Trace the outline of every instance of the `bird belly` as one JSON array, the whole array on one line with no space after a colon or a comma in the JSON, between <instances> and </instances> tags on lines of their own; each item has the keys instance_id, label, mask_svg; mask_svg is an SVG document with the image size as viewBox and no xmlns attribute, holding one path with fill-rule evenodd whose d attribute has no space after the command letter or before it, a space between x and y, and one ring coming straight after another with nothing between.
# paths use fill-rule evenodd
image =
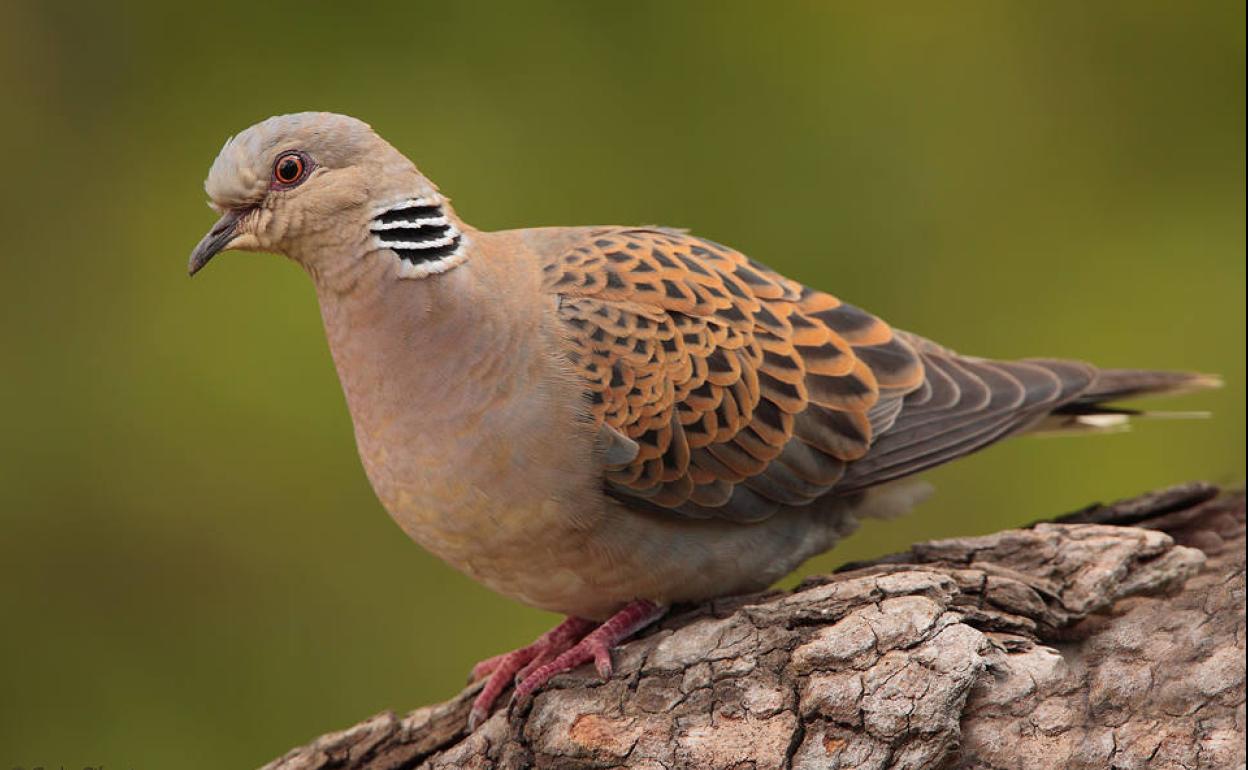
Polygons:
<instances>
[{"instance_id":1,"label":"bird belly","mask_svg":"<svg viewBox=\"0 0 1248 770\"><path fill-rule=\"evenodd\" d=\"M556 456L528 451L511 441L493 440L474 447L469 440L433 442L444 449L431 455L410 447L372 441L368 435L358 435L361 458L372 486L386 510L409 537L453 567L499 593L537 608L567 613L584 604L601 580L597 578L595 532L602 524L605 497L596 478L581 478ZM555 461L535 462L535 456Z\"/></svg>"},{"instance_id":2,"label":"bird belly","mask_svg":"<svg viewBox=\"0 0 1248 770\"><path fill-rule=\"evenodd\" d=\"M366 459L375 490L392 517L413 540L455 568L498 593L543 610L601 621L635 598L663 603L694 602L764 589L814 555L826 551L856 528L858 515L871 515L870 495L830 499L808 506L784 509L765 521L747 524L719 519L694 519L671 513L636 510L602 494L599 488L582 488L573 493L561 486L557 470L499 468L469 484L458 474L388 474Z\"/></svg>"},{"instance_id":3,"label":"bird belly","mask_svg":"<svg viewBox=\"0 0 1248 770\"><path fill-rule=\"evenodd\" d=\"M497 592L539 609L602 621L629 602L642 597L662 604L692 602L764 589L814 554L827 550L857 525L849 510L786 511L766 521L747 525L719 520L698 520L631 510L611 499L603 499L601 513L589 526L567 524L574 517L553 499L530 508L507 504L496 510L459 511L460 515L493 521L522 517L536 526L492 528L484 537L479 530L469 534L433 520L438 518L409 504L392 509L392 514L409 535L448 563Z\"/></svg>"},{"instance_id":4,"label":"bird belly","mask_svg":"<svg viewBox=\"0 0 1248 770\"><path fill-rule=\"evenodd\" d=\"M626 571L637 567L609 558L594 531L567 524L569 519L554 500L531 505L516 501L453 509L408 497L389 509L392 516L412 539L444 561L495 592L537 608L569 615L604 618L627 601L630 589ZM470 519L489 524L466 529L458 523ZM448 521L447 512L454 513L455 521Z\"/></svg>"},{"instance_id":5,"label":"bird belly","mask_svg":"<svg viewBox=\"0 0 1248 770\"><path fill-rule=\"evenodd\" d=\"M764 589L810 557L827 550L856 527L858 515L882 515L872 510L877 491L848 498L826 498L808 506L784 508L764 521L747 524L717 518L695 519L678 514L635 509L603 493L600 473L570 471L587 467L582 458L591 450L573 435L558 444L570 457L522 446L521 439L474 444L465 436L430 443L441 451L423 452L424 442L392 444L357 433L363 464L384 507L411 538L444 561L498 593L540 609L592 619L604 619L632 600L647 599L660 603L691 602Z\"/></svg>"},{"instance_id":6,"label":"bird belly","mask_svg":"<svg viewBox=\"0 0 1248 770\"><path fill-rule=\"evenodd\" d=\"M838 500L808 507L782 510L768 520L747 524L719 519L692 519L673 514L634 510L611 499L608 525L595 533L595 547L606 556L599 564L607 566L594 576L602 585L592 604L578 611L591 617L607 616L625 602L642 597L660 603L699 602L718 597L764 590L812 556L827 550L857 527L851 502Z\"/></svg>"}]
</instances>

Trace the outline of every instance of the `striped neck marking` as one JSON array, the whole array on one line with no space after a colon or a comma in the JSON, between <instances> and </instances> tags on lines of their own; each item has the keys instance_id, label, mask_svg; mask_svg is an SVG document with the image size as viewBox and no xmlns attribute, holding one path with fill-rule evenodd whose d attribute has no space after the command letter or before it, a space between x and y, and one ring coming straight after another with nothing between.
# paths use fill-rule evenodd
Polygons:
<instances>
[{"instance_id":1,"label":"striped neck marking","mask_svg":"<svg viewBox=\"0 0 1248 770\"><path fill-rule=\"evenodd\" d=\"M369 227L375 246L394 252L399 258L399 276L405 278L419 278L446 271L465 260L464 237L446 214L439 199L412 198L388 207L375 214Z\"/></svg>"}]
</instances>

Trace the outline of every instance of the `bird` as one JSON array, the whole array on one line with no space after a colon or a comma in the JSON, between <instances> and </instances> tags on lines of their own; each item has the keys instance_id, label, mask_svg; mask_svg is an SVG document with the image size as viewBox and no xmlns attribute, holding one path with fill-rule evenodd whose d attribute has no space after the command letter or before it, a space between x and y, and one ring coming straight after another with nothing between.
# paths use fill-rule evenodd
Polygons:
<instances>
[{"instance_id":1,"label":"bird","mask_svg":"<svg viewBox=\"0 0 1248 770\"><path fill-rule=\"evenodd\" d=\"M204 188L220 219L191 251L189 273L194 275L222 250L261 251L287 256L310 274L366 476L382 505L411 540L504 597L567 617L532 644L478 663L471 676L484 682L472 706L468 727L480 725L513 682L513 703L530 696L555 675L591 661L607 679L614 647L661 618L671 606L761 590L850 534L862 517L896 515L923 496L907 484L913 475L1019 434L1043 431L1098 432L1120 427L1140 412L1110 404L1124 399L1216 387L1218 377L1199 373L1101 368L1075 360L1037 358L1003 361L963 355L773 270L729 247L673 227L577 226L485 231L471 227L409 159L360 119L324 111L270 117L228 139L210 167Z\"/></svg>"}]
</instances>

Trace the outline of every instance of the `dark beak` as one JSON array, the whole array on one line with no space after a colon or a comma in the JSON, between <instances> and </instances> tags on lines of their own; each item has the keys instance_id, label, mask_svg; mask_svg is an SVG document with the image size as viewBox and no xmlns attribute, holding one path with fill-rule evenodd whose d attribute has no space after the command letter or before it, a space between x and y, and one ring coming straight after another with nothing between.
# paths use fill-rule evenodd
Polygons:
<instances>
[{"instance_id":1,"label":"dark beak","mask_svg":"<svg viewBox=\"0 0 1248 770\"><path fill-rule=\"evenodd\" d=\"M246 209L232 209L226 212L197 245L191 253L188 265L188 275L193 276L201 269L218 253L226 249L237 234L237 227L240 220L249 211Z\"/></svg>"}]
</instances>

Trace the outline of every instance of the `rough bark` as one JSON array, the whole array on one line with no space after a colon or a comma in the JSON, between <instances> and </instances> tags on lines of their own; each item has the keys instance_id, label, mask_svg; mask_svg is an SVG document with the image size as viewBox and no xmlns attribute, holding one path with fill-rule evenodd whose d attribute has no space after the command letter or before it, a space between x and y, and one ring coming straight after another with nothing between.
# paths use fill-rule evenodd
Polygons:
<instances>
[{"instance_id":1,"label":"rough bark","mask_svg":"<svg viewBox=\"0 0 1248 770\"><path fill-rule=\"evenodd\" d=\"M603 684L588 665L552 681L529 703L495 713L476 733L464 734L472 687L447 702L399 716L388 712L289 752L264 770L317 770L333 768L949 768L1243 768L1245 720L1244 493L1221 494L1209 484L1189 484L1019 530L917 544L908 551L807 581L794 591L733 598L682 611L617 651L615 676Z\"/></svg>"}]
</instances>

